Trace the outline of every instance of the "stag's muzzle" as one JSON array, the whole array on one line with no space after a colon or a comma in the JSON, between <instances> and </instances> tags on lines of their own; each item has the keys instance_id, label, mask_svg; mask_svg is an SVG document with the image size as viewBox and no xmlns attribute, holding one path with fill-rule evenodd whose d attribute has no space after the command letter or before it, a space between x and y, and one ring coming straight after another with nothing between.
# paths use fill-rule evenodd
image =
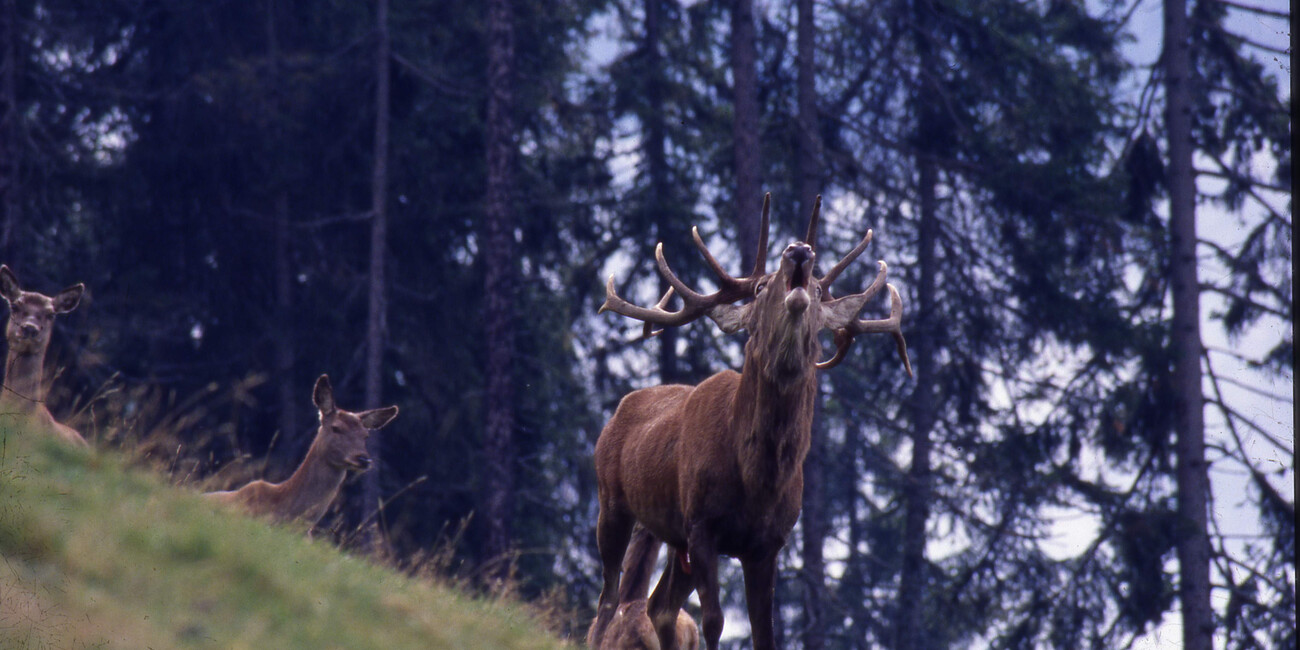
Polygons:
<instances>
[{"instance_id":1,"label":"stag's muzzle","mask_svg":"<svg viewBox=\"0 0 1300 650\"><path fill-rule=\"evenodd\" d=\"M785 300L785 307L791 313L801 313L806 310L811 302L808 289L813 279L813 269L815 258L815 254L810 246L801 242L796 242L787 247L782 256L782 268L787 280L787 294Z\"/></svg>"}]
</instances>

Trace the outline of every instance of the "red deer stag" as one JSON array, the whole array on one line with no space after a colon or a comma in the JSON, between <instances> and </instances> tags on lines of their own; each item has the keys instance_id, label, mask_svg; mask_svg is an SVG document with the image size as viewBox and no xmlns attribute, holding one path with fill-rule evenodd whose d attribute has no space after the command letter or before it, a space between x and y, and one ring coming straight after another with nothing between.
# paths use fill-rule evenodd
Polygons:
<instances>
[{"instance_id":1,"label":"red deer stag","mask_svg":"<svg viewBox=\"0 0 1300 650\"><path fill-rule=\"evenodd\" d=\"M679 611L676 620L675 646L662 646L647 611L647 600L653 571L662 543L641 525L634 528L623 562L623 575L619 585L619 607L605 630L598 629L597 621L593 621L587 636L587 646L591 650L697 650L699 641L699 627L685 610Z\"/></svg>"},{"instance_id":2,"label":"red deer stag","mask_svg":"<svg viewBox=\"0 0 1300 650\"><path fill-rule=\"evenodd\" d=\"M605 628L616 613L620 565L635 522L689 558L689 563L670 562L647 605L663 647L673 646L676 614L692 590L697 590L702 606L704 639L709 650L717 650L723 626L717 579L719 554L740 559L755 650L773 649L772 601L778 554L798 518L803 486L802 466L809 447L818 371L840 363L857 334L891 332L909 375L911 371L901 330L902 300L894 287L885 283L887 265L881 260L876 280L863 292L832 300L828 292L836 276L868 246L872 231L822 278L815 278L815 239L820 196L814 208L805 241L792 242L782 253L777 271L765 272L770 195L764 199L757 262L747 278L728 276L693 229L694 242L719 281L719 291L703 296L684 285L666 264L661 242L656 249L657 266L671 288L654 308L637 307L617 296L611 276L603 308L646 323L644 328L678 326L707 315L726 333L748 330L741 373L725 370L694 386L664 385L634 391L625 396L598 439L595 452L599 497L597 540L603 568L603 588L598 605L597 628ZM858 320L865 302L886 287L892 304L889 319ZM832 331L838 349L832 359L819 364L822 350L817 336L823 328ZM674 290L685 303L680 311L668 311L667 304Z\"/></svg>"},{"instance_id":3,"label":"red deer stag","mask_svg":"<svg viewBox=\"0 0 1300 650\"><path fill-rule=\"evenodd\" d=\"M331 384L326 374L316 381L312 398L319 411L320 426L304 460L292 475L282 483L274 484L261 480L254 481L237 490L207 493L203 496L220 503L237 506L252 514L267 517L276 522L301 522L309 530L318 522L336 496L349 470L363 472L372 464L365 445L370 430L384 427L398 414L398 407L392 406L355 413L336 407Z\"/></svg>"},{"instance_id":4,"label":"red deer stag","mask_svg":"<svg viewBox=\"0 0 1300 650\"><path fill-rule=\"evenodd\" d=\"M76 308L84 291L84 285L76 284L51 297L39 293L22 290L14 273L6 265L0 265L0 291L11 309L5 332L8 346L3 388L0 394L0 418L13 418L33 430L54 436L78 446L88 446L84 438L74 429L55 420L45 404L45 387L43 383L43 366L56 314L67 313Z\"/></svg>"}]
</instances>

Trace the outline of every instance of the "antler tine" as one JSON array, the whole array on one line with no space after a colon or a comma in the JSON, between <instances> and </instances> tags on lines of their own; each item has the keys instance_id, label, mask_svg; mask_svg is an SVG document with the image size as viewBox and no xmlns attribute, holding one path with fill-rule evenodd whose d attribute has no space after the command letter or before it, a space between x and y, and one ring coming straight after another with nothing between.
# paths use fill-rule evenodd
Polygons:
<instances>
[{"instance_id":1,"label":"antler tine","mask_svg":"<svg viewBox=\"0 0 1300 650\"><path fill-rule=\"evenodd\" d=\"M840 273L861 254L873 239L873 230L869 229L861 241L845 256L830 269L823 277L820 281L824 297L829 296L829 292L831 285Z\"/></svg>"},{"instance_id":2,"label":"antler tine","mask_svg":"<svg viewBox=\"0 0 1300 650\"><path fill-rule=\"evenodd\" d=\"M655 253L658 269L664 278L681 296L687 307L691 307L694 304L708 302L712 296L704 296L686 286L675 274L667 264L663 251L663 245L661 241L656 247ZM711 266L718 269L716 260L712 259L712 255L706 255ZM723 277L731 277L722 272Z\"/></svg>"},{"instance_id":3,"label":"antler tine","mask_svg":"<svg viewBox=\"0 0 1300 650\"><path fill-rule=\"evenodd\" d=\"M741 285L746 278L737 279L728 274L714 257L703 242L697 227L692 227L692 236L696 246L704 258L707 264L718 278L722 287L732 287Z\"/></svg>"},{"instance_id":4,"label":"antler tine","mask_svg":"<svg viewBox=\"0 0 1300 650\"><path fill-rule=\"evenodd\" d=\"M821 195L817 194L809 222L805 241L815 252L816 248L816 235L822 199Z\"/></svg>"},{"instance_id":5,"label":"antler tine","mask_svg":"<svg viewBox=\"0 0 1300 650\"><path fill-rule=\"evenodd\" d=\"M761 220L758 246L753 269L749 277L752 278L757 278L766 274L766 266L767 250L770 221L770 206L771 192L765 193L761 214Z\"/></svg>"},{"instance_id":6,"label":"antler tine","mask_svg":"<svg viewBox=\"0 0 1300 650\"><path fill-rule=\"evenodd\" d=\"M674 293L674 289L670 286L660 300L653 308L667 312L667 307ZM643 326L642 339L648 339L654 337L663 331L663 329L653 330L653 323L646 321Z\"/></svg>"},{"instance_id":7,"label":"antler tine","mask_svg":"<svg viewBox=\"0 0 1300 650\"><path fill-rule=\"evenodd\" d=\"M749 296L756 278L734 278L725 272L703 244L697 229L693 229L693 239L704 256L707 263L719 277L720 289L713 294L703 295L691 289L675 275L667 263L664 255L662 242L658 243L655 250L656 263L661 275L670 285L669 289L654 307L646 308L630 303L618 296L614 284L614 278L611 274L606 285L606 299L597 313L611 311L644 322L643 336L647 338L656 335L651 325L659 325L665 327L683 325L707 313L709 309L723 302L733 302ZM683 308L677 311L668 311L667 306L674 292L681 296L684 304Z\"/></svg>"},{"instance_id":8,"label":"antler tine","mask_svg":"<svg viewBox=\"0 0 1300 650\"><path fill-rule=\"evenodd\" d=\"M614 275L608 278L606 285L606 299L598 311L598 315L608 310L634 319L644 321L647 325L654 324L666 327L681 325L691 321L703 315L706 307L700 306L694 306L688 301L682 309L677 311L667 311L666 306L671 295L671 290L652 308L644 308L628 302L616 294Z\"/></svg>"},{"instance_id":9,"label":"antler tine","mask_svg":"<svg viewBox=\"0 0 1300 650\"><path fill-rule=\"evenodd\" d=\"M886 284L890 294L891 304L890 316L882 320L852 320L845 327L836 330L834 336L837 347L836 353L830 360L817 364L817 368L821 370L832 368L843 360L857 335L869 333L891 333L895 340L898 352L909 378L914 376L906 348L906 342L901 330L902 302L897 289L891 284Z\"/></svg>"}]
</instances>

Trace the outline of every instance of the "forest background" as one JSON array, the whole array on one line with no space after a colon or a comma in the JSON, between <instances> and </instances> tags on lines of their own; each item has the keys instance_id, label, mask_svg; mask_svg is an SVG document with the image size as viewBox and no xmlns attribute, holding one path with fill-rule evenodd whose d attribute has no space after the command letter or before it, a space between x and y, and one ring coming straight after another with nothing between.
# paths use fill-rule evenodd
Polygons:
<instances>
[{"instance_id":1,"label":"forest background","mask_svg":"<svg viewBox=\"0 0 1300 650\"><path fill-rule=\"evenodd\" d=\"M908 380L887 341L859 344L846 362L824 374L801 518L780 565L778 633L784 648L936 647L1295 647L1294 419L1289 8L1282 2L1207 0L1156 2L618 0L453 2L5 0L0 11L0 257L29 288L49 293L79 280L89 287L81 308L61 318L50 355L52 409L100 447L123 446L149 456L179 484L219 486L290 473L312 436L311 381L328 372L346 409L398 403L402 415L372 440L378 467L354 482L320 531L359 553L380 553L405 568L450 551L446 567L488 590L505 577L527 597L567 602L580 637L598 592L592 448L603 422L626 391L664 381L692 382L740 363L740 344L703 322L641 342L636 325L596 311L611 273L625 296L649 305L663 290L652 265L656 241L688 284L709 285L688 238L694 224L730 269L749 268L762 193L774 194L774 247L802 234L815 194L825 197L822 258L838 259L869 227L907 306L904 322L918 376ZM743 645L738 568L725 571L729 645ZM838 281L841 291L865 285L875 267L861 261Z\"/></svg>"}]
</instances>

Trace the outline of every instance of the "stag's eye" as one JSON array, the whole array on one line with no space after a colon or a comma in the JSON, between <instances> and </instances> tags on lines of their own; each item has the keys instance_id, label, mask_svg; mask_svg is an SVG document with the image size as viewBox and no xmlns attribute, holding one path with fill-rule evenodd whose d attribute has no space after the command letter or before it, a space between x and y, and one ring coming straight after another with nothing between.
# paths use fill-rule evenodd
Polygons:
<instances>
[{"instance_id":1,"label":"stag's eye","mask_svg":"<svg viewBox=\"0 0 1300 650\"><path fill-rule=\"evenodd\" d=\"M757 284L755 291L755 295L761 294L767 286L767 281L762 281Z\"/></svg>"}]
</instances>

